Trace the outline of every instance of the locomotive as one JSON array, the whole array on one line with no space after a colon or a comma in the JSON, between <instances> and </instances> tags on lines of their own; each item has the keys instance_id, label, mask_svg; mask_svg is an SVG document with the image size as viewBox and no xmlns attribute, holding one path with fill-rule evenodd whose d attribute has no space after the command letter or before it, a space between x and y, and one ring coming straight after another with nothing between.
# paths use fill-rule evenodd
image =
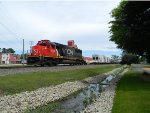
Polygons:
<instances>
[{"instance_id":1,"label":"locomotive","mask_svg":"<svg viewBox=\"0 0 150 113\"><path fill-rule=\"evenodd\" d=\"M42 65L40 66L48 65L48 66L60 64L64 64L77 65L82 65L87 63L83 60L82 51L83 50L78 49L74 42L74 40L70 40L68 41L68 45L64 45L59 43L48 41L50 40L41 40L34 46L32 46L31 54L29 56L28 54L27 60L27 64L32 65Z\"/></svg>"}]
</instances>

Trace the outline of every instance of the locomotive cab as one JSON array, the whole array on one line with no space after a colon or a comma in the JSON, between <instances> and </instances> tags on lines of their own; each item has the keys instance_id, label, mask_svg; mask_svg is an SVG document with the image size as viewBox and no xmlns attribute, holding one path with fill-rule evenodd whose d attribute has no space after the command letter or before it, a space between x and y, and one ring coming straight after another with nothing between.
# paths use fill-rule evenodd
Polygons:
<instances>
[{"instance_id":1,"label":"locomotive cab","mask_svg":"<svg viewBox=\"0 0 150 113\"><path fill-rule=\"evenodd\" d=\"M38 41L38 43L34 46L32 46L32 50L31 55L28 56L28 64L33 64L34 61L34 64L38 64L42 65L47 64L47 65L56 64L57 62L58 53L57 52L55 43L53 43L48 40L40 40L42 41Z\"/></svg>"},{"instance_id":2,"label":"locomotive cab","mask_svg":"<svg viewBox=\"0 0 150 113\"><path fill-rule=\"evenodd\" d=\"M32 51L31 55L34 56L38 56L49 57L47 56L52 57L56 57L57 56L56 45L48 40L40 40L42 41L38 41L37 45L32 47Z\"/></svg>"}]
</instances>

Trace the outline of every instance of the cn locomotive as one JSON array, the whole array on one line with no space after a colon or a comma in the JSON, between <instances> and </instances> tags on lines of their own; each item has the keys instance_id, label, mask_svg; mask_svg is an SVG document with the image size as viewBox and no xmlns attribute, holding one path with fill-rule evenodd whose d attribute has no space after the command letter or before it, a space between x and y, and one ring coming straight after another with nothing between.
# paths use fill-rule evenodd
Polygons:
<instances>
[{"instance_id":1,"label":"cn locomotive","mask_svg":"<svg viewBox=\"0 0 150 113\"><path fill-rule=\"evenodd\" d=\"M82 65L87 63L83 60L82 51L83 50L78 49L74 42L74 40L70 40L68 41L68 45L64 45L59 43L48 41L50 40L40 40L42 41L38 41L38 43L34 46L32 46L31 54L29 56L28 54L27 60L27 64L32 65L42 65L40 66L48 65L48 66L60 64L64 64L77 65Z\"/></svg>"}]
</instances>

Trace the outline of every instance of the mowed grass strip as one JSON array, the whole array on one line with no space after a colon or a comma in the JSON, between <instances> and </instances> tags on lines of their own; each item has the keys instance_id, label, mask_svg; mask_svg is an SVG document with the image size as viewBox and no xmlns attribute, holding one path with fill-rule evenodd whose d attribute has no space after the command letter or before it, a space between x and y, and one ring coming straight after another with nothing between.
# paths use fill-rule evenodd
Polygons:
<instances>
[{"instance_id":1,"label":"mowed grass strip","mask_svg":"<svg viewBox=\"0 0 150 113\"><path fill-rule=\"evenodd\" d=\"M95 68L85 69L71 70L55 72L50 72L46 71L40 72L36 72L20 74L17 74L13 76L6 76L0 77L0 95L6 95L10 94L19 93L25 91L29 91L37 89L42 87L46 87L47 86L60 84L69 81L74 81L83 79L89 77L96 76L96 75L104 73L109 71L115 68L121 66L119 65L101 65Z\"/></svg>"},{"instance_id":2,"label":"mowed grass strip","mask_svg":"<svg viewBox=\"0 0 150 113\"><path fill-rule=\"evenodd\" d=\"M147 82L142 79L140 77L142 73L131 70L125 74L126 75L122 77L118 84L118 86L116 91L116 95L114 101L113 110L112 108L112 113L150 113L150 82Z\"/></svg>"}]
</instances>

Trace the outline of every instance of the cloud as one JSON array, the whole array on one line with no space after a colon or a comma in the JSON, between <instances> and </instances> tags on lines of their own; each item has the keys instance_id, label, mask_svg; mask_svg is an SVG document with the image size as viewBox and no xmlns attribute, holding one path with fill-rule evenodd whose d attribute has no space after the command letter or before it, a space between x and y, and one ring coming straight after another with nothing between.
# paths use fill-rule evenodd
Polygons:
<instances>
[{"instance_id":1,"label":"cloud","mask_svg":"<svg viewBox=\"0 0 150 113\"><path fill-rule=\"evenodd\" d=\"M38 40L47 39L64 44L66 44L67 40L73 39L81 49L88 50L92 49L95 50L109 51L110 49L115 52L116 45L108 40L110 35L108 32L109 31L109 27L108 23L111 19L109 14L114 7L120 2L118 1L105 1L97 0L91 1L93 0L85 1L75 0L55 1L51 0L50 2L46 1L42 2L43 1L37 2L1 2L0 18L1 22L5 24L14 34L11 33L6 29L2 26L0 26L0 35L5 38L0 41L1 47L11 47L21 51L22 47L22 40L24 37L25 41L26 49L29 49L29 41L33 40L35 45ZM14 36L15 33L18 37Z\"/></svg>"}]
</instances>

